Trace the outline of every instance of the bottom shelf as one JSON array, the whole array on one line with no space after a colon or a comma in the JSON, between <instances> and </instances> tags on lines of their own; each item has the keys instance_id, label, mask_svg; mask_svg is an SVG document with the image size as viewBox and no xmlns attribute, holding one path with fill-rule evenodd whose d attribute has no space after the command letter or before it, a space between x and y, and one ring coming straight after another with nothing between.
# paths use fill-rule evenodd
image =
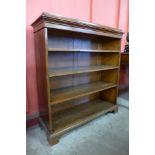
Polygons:
<instances>
[{"instance_id":1,"label":"bottom shelf","mask_svg":"<svg viewBox=\"0 0 155 155\"><path fill-rule=\"evenodd\" d=\"M113 110L117 109L117 105L113 104L109 102L104 101L100 99L98 99L87 103L78 105L73 108L60 112L53 115L53 126L54 130L53 134L59 135L64 133L72 129L73 128L77 127L103 114Z\"/></svg>"}]
</instances>

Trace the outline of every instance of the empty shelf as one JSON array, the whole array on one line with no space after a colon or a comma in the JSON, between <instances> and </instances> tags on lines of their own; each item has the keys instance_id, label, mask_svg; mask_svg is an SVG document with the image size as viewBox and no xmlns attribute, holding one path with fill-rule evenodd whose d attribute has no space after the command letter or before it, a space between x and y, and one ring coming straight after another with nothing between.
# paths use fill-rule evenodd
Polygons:
<instances>
[{"instance_id":1,"label":"empty shelf","mask_svg":"<svg viewBox=\"0 0 155 155\"><path fill-rule=\"evenodd\" d=\"M112 111L116 109L117 107L118 106L109 102L104 101L100 99L98 99L93 101L92 101L82 104L76 106L70 109L54 114L52 120L53 118L53 126L54 134L60 133L61 132L65 132L75 127L80 126L80 125L85 123L101 115L108 112L108 111Z\"/></svg>"},{"instance_id":2,"label":"empty shelf","mask_svg":"<svg viewBox=\"0 0 155 155\"><path fill-rule=\"evenodd\" d=\"M51 90L51 101L50 103L51 105L58 104L58 103L70 100L84 96L88 95L104 90L115 87L118 85L116 84L104 82L98 81L100 82L95 82L87 84L83 84L81 85L75 86L64 88L57 89L55 90Z\"/></svg>"},{"instance_id":3,"label":"empty shelf","mask_svg":"<svg viewBox=\"0 0 155 155\"><path fill-rule=\"evenodd\" d=\"M74 49L60 48L48 48L48 52L49 51L53 52L51 51L55 52L53 51L58 52L106 52L104 53L109 52L107 53L114 52L120 52L120 50L99 50L95 49L97 50L87 49Z\"/></svg>"},{"instance_id":4,"label":"empty shelf","mask_svg":"<svg viewBox=\"0 0 155 155\"><path fill-rule=\"evenodd\" d=\"M80 67L61 68L49 69L49 77L58 76L66 75L75 74L83 73L92 72L105 70L116 69L119 67L117 66L101 65L96 65L96 66Z\"/></svg>"}]
</instances>

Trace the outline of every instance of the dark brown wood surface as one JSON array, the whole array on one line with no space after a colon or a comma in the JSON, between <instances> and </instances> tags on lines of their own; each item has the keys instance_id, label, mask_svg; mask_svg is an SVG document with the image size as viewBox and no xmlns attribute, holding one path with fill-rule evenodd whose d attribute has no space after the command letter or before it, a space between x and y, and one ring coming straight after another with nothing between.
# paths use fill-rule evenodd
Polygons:
<instances>
[{"instance_id":1,"label":"dark brown wood surface","mask_svg":"<svg viewBox=\"0 0 155 155\"><path fill-rule=\"evenodd\" d=\"M129 65L129 53L121 53L121 65Z\"/></svg>"},{"instance_id":2,"label":"dark brown wood surface","mask_svg":"<svg viewBox=\"0 0 155 155\"><path fill-rule=\"evenodd\" d=\"M124 92L129 91L129 53L121 53L121 62L120 71L119 86L119 94L120 94Z\"/></svg>"},{"instance_id":3,"label":"dark brown wood surface","mask_svg":"<svg viewBox=\"0 0 155 155\"><path fill-rule=\"evenodd\" d=\"M38 103L40 112L48 112L48 104L44 104L47 103L48 103L48 84L47 76L48 70L47 63L46 46L46 29L42 29L37 33L34 34L35 42L35 48L36 68L37 79L38 95Z\"/></svg>"}]
</instances>

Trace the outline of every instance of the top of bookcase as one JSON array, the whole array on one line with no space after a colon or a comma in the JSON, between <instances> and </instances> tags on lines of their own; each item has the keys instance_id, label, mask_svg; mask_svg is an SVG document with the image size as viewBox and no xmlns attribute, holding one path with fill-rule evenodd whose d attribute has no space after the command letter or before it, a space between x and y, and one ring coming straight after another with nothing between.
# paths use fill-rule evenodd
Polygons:
<instances>
[{"instance_id":1,"label":"top of bookcase","mask_svg":"<svg viewBox=\"0 0 155 155\"><path fill-rule=\"evenodd\" d=\"M47 28L58 29L69 31L78 32L95 35L102 36L112 37L117 38L122 38L122 36L123 32L119 29L114 28L106 26L100 25L101 24L91 23L89 22L76 19L63 17L63 16L51 14L46 12L44 12L30 25L34 28L34 32L36 32L43 28Z\"/></svg>"}]
</instances>

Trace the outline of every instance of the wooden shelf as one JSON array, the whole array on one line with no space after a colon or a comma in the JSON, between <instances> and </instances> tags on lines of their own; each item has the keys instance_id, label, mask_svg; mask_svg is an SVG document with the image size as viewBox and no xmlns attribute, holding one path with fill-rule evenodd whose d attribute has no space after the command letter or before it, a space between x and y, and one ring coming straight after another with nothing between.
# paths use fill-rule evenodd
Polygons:
<instances>
[{"instance_id":1,"label":"wooden shelf","mask_svg":"<svg viewBox=\"0 0 155 155\"><path fill-rule=\"evenodd\" d=\"M50 69L48 70L49 74L49 77L58 76L68 75L73 74L77 74L90 72L101 71L106 70L117 69L120 67L116 66L102 65L98 65L94 66L80 67L74 67L62 68L58 68Z\"/></svg>"},{"instance_id":2,"label":"wooden shelf","mask_svg":"<svg viewBox=\"0 0 155 155\"><path fill-rule=\"evenodd\" d=\"M53 90L51 90L51 99L50 103L51 105L58 104L58 103L74 99L84 96L88 95L104 90L118 86L116 85L118 84L109 83L105 82L101 82L101 81L99 82L95 82L87 84L86 84L75 86L64 88Z\"/></svg>"},{"instance_id":3,"label":"wooden shelf","mask_svg":"<svg viewBox=\"0 0 155 155\"><path fill-rule=\"evenodd\" d=\"M98 52L111 53L112 52L113 53L117 52L118 53L121 51L119 50L99 50L95 49L97 50L87 49L73 49L59 48L48 48L49 53L50 52L54 51L52 52Z\"/></svg>"},{"instance_id":4,"label":"wooden shelf","mask_svg":"<svg viewBox=\"0 0 155 155\"><path fill-rule=\"evenodd\" d=\"M93 101L85 103L86 104L81 104L70 109L54 114L53 118L54 122L53 126L54 134L59 134L67 131L73 128L81 125L109 111L116 109L116 105L109 102L104 101L100 99L98 99Z\"/></svg>"}]
</instances>

